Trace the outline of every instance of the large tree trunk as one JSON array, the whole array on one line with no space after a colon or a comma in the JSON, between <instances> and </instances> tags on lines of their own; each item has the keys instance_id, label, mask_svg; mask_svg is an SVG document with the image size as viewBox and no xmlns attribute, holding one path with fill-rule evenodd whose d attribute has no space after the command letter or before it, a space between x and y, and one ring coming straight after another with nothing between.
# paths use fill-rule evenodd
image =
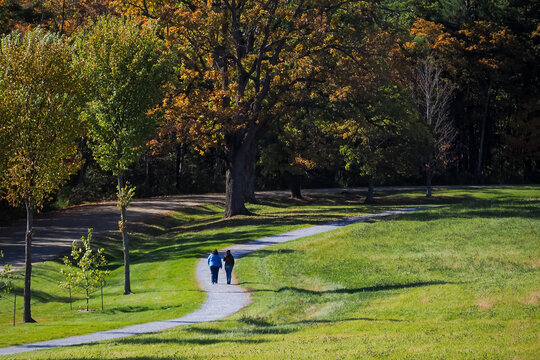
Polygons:
<instances>
[{"instance_id":1,"label":"large tree trunk","mask_svg":"<svg viewBox=\"0 0 540 360\"><path fill-rule=\"evenodd\" d=\"M370 204L374 203L374 177L373 175L369 175L368 178L368 189L365 201L363 203Z\"/></svg>"},{"instance_id":2,"label":"large tree trunk","mask_svg":"<svg viewBox=\"0 0 540 360\"><path fill-rule=\"evenodd\" d=\"M27 219L27 227L25 237L25 266L24 289L24 307L23 322L28 323L34 323L35 321L31 315L31 283L32 261L32 251L31 244L32 246L33 224L33 208L30 201L26 199L25 203L26 207Z\"/></svg>"},{"instance_id":3,"label":"large tree trunk","mask_svg":"<svg viewBox=\"0 0 540 360\"><path fill-rule=\"evenodd\" d=\"M246 158L245 181L245 190L244 199L246 203L256 204L257 200L255 194L255 177L257 154L257 145L255 141L254 142L247 154Z\"/></svg>"},{"instance_id":4,"label":"large tree trunk","mask_svg":"<svg viewBox=\"0 0 540 360\"><path fill-rule=\"evenodd\" d=\"M124 295L132 294L130 286L130 266L129 245L129 241L128 237L127 228L126 208L123 204L121 207L121 216L119 226L122 236L123 247L124 255L124 274L125 278L124 287ZM119 191L124 188L125 182L124 184L123 174L119 173L118 178L118 183Z\"/></svg>"},{"instance_id":5,"label":"large tree trunk","mask_svg":"<svg viewBox=\"0 0 540 360\"><path fill-rule=\"evenodd\" d=\"M291 197L295 199L303 199L301 192L300 180L300 176L292 173L289 176L289 185L291 192Z\"/></svg>"},{"instance_id":6,"label":"large tree trunk","mask_svg":"<svg viewBox=\"0 0 540 360\"><path fill-rule=\"evenodd\" d=\"M247 215L251 213L246 209L244 201L245 191L245 173L247 152L245 150L246 146L239 147L231 147L229 156L228 167L226 173L226 197L224 217L226 218L238 215Z\"/></svg>"},{"instance_id":7,"label":"large tree trunk","mask_svg":"<svg viewBox=\"0 0 540 360\"><path fill-rule=\"evenodd\" d=\"M428 198L432 197L432 181L433 171L430 167L426 168L426 197L428 197Z\"/></svg>"},{"instance_id":8,"label":"large tree trunk","mask_svg":"<svg viewBox=\"0 0 540 360\"><path fill-rule=\"evenodd\" d=\"M175 178L175 186L177 191L181 191L181 184L182 180L184 163L185 151L185 144L186 143L182 142L176 145L176 157Z\"/></svg>"}]
</instances>

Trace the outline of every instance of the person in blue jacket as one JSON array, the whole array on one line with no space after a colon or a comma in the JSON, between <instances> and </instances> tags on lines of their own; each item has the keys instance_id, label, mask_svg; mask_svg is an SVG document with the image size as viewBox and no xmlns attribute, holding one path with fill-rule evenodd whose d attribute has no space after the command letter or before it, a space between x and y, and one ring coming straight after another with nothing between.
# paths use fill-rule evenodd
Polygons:
<instances>
[{"instance_id":1,"label":"person in blue jacket","mask_svg":"<svg viewBox=\"0 0 540 360\"><path fill-rule=\"evenodd\" d=\"M208 264L210 267L212 284L217 284L218 282L218 275L219 271L222 267L222 262L217 250L218 249L214 249L208 258Z\"/></svg>"}]
</instances>

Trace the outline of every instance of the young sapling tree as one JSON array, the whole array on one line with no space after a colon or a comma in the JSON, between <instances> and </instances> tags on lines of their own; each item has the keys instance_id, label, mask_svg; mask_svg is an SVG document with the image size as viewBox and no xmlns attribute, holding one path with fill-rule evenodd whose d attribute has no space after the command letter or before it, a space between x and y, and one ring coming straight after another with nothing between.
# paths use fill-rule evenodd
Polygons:
<instances>
[{"instance_id":1,"label":"young sapling tree","mask_svg":"<svg viewBox=\"0 0 540 360\"><path fill-rule=\"evenodd\" d=\"M5 264L0 270L0 295L3 294L9 294L12 288L12 283L11 281L12 277L11 268L11 264ZM0 252L0 258L4 257L3 251L1 249Z\"/></svg>"},{"instance_id":2,"label":"young sapling tree","mask_svg":"<svg viewBox=\"0 0 540 360\"><path fill-rule=\"evenodd\" d=\"M74 266L70 266L71 263L68 257L66 257L68 256L64 257L64 264L68 266L67 268L63 269L61 269L61 273L64 277L63 281L59 282L59 286L63 288L65 288L69 290L70 305L70 310L73 310L72 305L73 301L72 300L72 291L73 289L76 285ZM67 258L68 262L66 262L66 258Z\"/></svg>"},{"instance_id":3,"label":"young sapling tree","mask_svg":"<svg viewBox=\"0 0 540 360\"><path fill-rule=\"evenodd\" d=\"M11 271L13 265L5 263L0 270L0 298L4 294L9 294L13 287L12 281L13 275ZM16 295L14 292L14 309L13 324L15 327L15 322L16 300ZM3 251L0 249L0 258L4 257Z\"/></svg>"},{"instance_id":4,"label":"young sapling tree","mask_svg":"<svg viewBox=\"0 0 540 360\"><path fill-rule=\"evenodd\" d=\"M86 299L86 311L89 311L89 302L90 294L96 289L101 286L104 281L105 277L109 275L109 270L101 270L107 263L103 253L104 249L92 250L91 244L93 229L89 229L87 237L81 237L82 247L79 246L75 240L72 245L71 260L69 256L64 256L64 263L68 268L60 270L66 280L59 285L65 287L71 287L76 286L84 291Z\"/></svg>"}]
</instances>

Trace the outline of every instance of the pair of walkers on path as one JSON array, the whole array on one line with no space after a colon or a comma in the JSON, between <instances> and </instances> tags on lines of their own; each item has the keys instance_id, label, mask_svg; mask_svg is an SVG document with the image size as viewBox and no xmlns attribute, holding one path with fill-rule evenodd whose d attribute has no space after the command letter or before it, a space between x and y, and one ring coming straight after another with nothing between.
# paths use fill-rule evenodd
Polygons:
<instances>
[{"instance_id":1,"label":"pair of walkers on path","mask_svg":"<svg viewBox=\"0 0 540 360\"><path fill-rule=\"evenodd\" d=\"M208 264L210 267L212 284L218 284L218 278L219 271L223 266L224 262L225 273L226 271L227 284L231 284L231 280L232 272L234 265L235 261L233 256L229 250L226 251L226 255L223 258L223 262L217 250L218 249L214 249L208 258Z\"/></svg>"}]
</instances>

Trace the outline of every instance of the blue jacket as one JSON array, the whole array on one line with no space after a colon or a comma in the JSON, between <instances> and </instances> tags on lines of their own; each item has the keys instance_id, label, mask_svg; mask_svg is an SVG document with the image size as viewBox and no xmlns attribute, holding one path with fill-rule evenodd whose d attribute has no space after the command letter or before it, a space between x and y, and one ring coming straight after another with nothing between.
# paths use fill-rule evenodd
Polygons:
<instances>
[{"instance_id":1,"label":"blue jacket","mask_svg":"<svg viewBox=\"0 0 540 360\"><path fill-rule=\"evenodd\" d=\"M219 255L211 254L210 254L208 258L208 262L209 266L213 266L221 268L222 267L222 263L221 259Z\"/></svg>"}]
</instances>

